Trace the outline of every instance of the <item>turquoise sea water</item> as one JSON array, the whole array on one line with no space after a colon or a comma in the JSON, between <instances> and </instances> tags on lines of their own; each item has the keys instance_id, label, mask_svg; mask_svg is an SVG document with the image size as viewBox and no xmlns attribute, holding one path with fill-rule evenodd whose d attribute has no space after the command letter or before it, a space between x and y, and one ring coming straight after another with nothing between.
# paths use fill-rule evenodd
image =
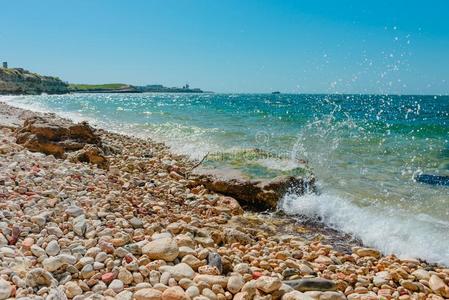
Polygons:
<instances>
[{"instance_id":1,"label":"turquoise sea water","mask_svg":"<svg viewBox=\"0 0 449 300\"><path fill-rule=\"evenodd\" d=\"M281 174L299 173L305 162L318 179L320 193L301 196L290 194L283 199L282 208L292 214L299 214L318 219L333 227L352 233L367 244L404 257L417 257L449 265L449 187L438 187L417 183L412 178L421 172L439 175L449 175L449 96L315 95L225 94L77 94L59 96L30 96L5 98L11 105L43 111L50 111L77 120L86 120L107 129L165 142L176 152L186 154L198 159L209 153L207 165L227 165L239 169L252 177L270 177Z\"/></svg>"}]
</instances>

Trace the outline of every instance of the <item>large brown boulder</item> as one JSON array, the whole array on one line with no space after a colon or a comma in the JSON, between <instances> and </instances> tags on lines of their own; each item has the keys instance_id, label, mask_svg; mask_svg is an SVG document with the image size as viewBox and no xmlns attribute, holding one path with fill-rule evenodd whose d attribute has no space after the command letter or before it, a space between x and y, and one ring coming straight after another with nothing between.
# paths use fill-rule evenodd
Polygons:
<instances>
[{"instance_id":1,"label":"large brown boulder","mask_svg":"<svg viewBox=\"0 0 449 300\"><path fill-rule=\"evenodd\" d=\"M193 179L190 185L192 187L202 185L209 190L234 198L240 202L240 204L248 206L256 210L276 209L279 200L290 190L294 190L295 193L302 194L310 189L314 189L315 178L311 176L307 178L291 176L280 176L273 179L259 179L261 180L248 179L243 176L239 176L237 171L229 177L229 172L224 176L220 176L219 173L212 171L210 172L202 170L201 172L193 175Z\"/></svg>"},{"instance_id":2,"label":"large brown boulder","mask_svg":"<svg viewBox=\"0 0 449 300\"><path fill-rule=\"evenodd\" d=\"M22 145L31 151L44 153L49 155L53 155L58 158L66 158L68 153L75 152L71 154L71 161L77 161L88 162L96 164L106 169L107 165L106 159L102 150L102 146L101 139L95 134L94 130L87 122L83 122L76 124L64 119L53 117L34 116L25 120L23 125L18 131L16 137L16 142Z\"/></svg>"}]
</instances>

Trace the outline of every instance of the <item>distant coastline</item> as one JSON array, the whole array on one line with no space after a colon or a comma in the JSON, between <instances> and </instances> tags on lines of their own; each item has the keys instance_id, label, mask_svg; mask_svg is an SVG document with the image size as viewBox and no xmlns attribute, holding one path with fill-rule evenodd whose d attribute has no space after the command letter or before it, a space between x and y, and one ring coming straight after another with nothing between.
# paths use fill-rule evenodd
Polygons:
<instances>
[{"instance_id":1,"label":"distant coastline","mask_svg":"<svg viewBox=\"0 0 449 300\"><path fill-rule=\"evenodd\" d=\"M203 93L205 92L198 88L191 88L187 85L181 88L177 87L166 87L160 84L155 85L137 86L120 83L113 83L111 84L102 84L98 85L84 84L70 84L69 87L70 92L83 93L143 93L147 92L160 93Z\"/></svg>"},{"instance_id":2,"label":"distant coastline","mask_svg":"<svg viewBox=\"0 0 449 300\"><path fill-rule=\"evenodd\" d=\"M182 87L166 87L160 84L155 84L142 86L138 86L121 83L99 84L75 84L66 82L56 77L46 76L31 72L22 68L10 68L4 67L0 69L0 95L23 95L56 94L81 93L143 93L147 92L158 93L212 93L203 91L199 88L190 88L188 84Z\"/></svg>"}]
</instances>

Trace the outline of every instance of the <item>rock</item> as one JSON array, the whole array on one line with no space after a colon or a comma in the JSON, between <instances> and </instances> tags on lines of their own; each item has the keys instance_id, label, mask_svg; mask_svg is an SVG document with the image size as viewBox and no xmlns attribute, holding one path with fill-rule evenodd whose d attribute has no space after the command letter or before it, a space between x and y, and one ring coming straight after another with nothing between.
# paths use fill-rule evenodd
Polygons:
<instances>
[{"instance_id":1,"label":"rock","mask_svg":"<svg viewBox=\"0 0 449 300\"><path fill-rule=\"evenodd\" d=\"M53 240L51 241L50 241L45 249L45 252L50 256L55 256L59 254L60 248L58 242L59 241Z\"/></svg>"},{"instance_id":2,"label":"rock","mask_svg":"<svg viewBox=\"0 0 449 300\"><path fill-rule=\"evenodd\" d=\"M210 286L217 284L223 287L224 288L226 287L228 282L228 278L223 276L212 275L208 275L198 274L200 275L196 275L193 280L194 280L195 283L198 283L202 281L206 283Z\"/></svg>"},{"instance_id":3,"label":"rock","mask_svg":"<svg viewBox=\"0 0 449 300\"><path fill-rule=\"evenodd\" d=\"M138 290L134 295L134 299L137 300L161 300L162 298L162 292L158 290L151 288L145 288Z\"/></svg>"},{"instance_id":4,"label":"rock","mask_svg":"<svg viewBox=\"0 0 449 300\"><path fill-rule=\"evenodd\" d=\"M201 293L204 296L208 299L211 300L217 300L217 296L212 290L208 288L204 288Z\"/></svg>"},{"instance_id":5,"label":"rock","mask_svg":"<svg viewBox=\"0 0 449 300\"><path fill-rule=\"evenodd\" d=\"M296 280L284 281L284 283L290 286L294 289L301 292L312 291L336 291L337 289L335 282L330 280L319 278L310 278L306 279L300 279Z\"/></svg>"},{"instance_id":6,"label":"rock","mask_svg":"<svg viewBox=\"0 0 449 300\"><path fill-rule=\"evenodd\" d=\"M115 299L122 300L132 300L133 298L133 293L130 291L125 290L121 292L115 296Z\"/></svg>"},{"instance_id":7,"label":"rock","mask_svg":"<svg viewBox=\"0 0 449 300\"><path fill-rule=\"evenodd\" d=\"M205 265L198 268L198 273L202 274L215 275L220 275L220 272L217 267L208 265Z\"/></svg>"},{"instance_id":8,"label":"rock","mask_svg":"<svg viewBox=\"0 0 449 300\"><path fill-rule=\"evenodd\" d=\"M287 293L282 296L282 300L313 300L315 299L301 292L297 291L292 291Z\"/></svg>"},{"instance_id":9,"label":"rock","mask_svg":"<svg viewBox=\"0 0 449 300\"><path fill-rule=\"evenodd\" d=\"M230 244L235 243L239 243L243 245L250 244L254 242L252 238L248 235L236 229L230 228L226 228L224 234L225 232L225 239L226 243Z\"/></svg>"},{"instance_id":10,"label":"rock","mask_svg":"<svg viewBox=\"0 0 449 300\"><path fill-rule=\"evenodd\" d=\"M45 256L46 255L46 251L40 247L36 245L32 245L30 249L33 255L37 257Z\"/></svg>"},{"instance_id":11,"label":"rock","mask_svg":"<svg viewBox=\"0 0 449 300\"><path fill-rule=\"evenodd\" d=\"M123 282L125 284L131 284L133 281L133 276L131 272L124 268L121 268L118 274L117 278Z\"/></svg>"},{"instance_id":12,"label":"rock","mask_svg":"<svg viewBox=\"0 0 449 300\"><path fill-rule=\"evenodd\" d=\"M116 293L117 293L121 292L124 288L124 284L121 280L117 279L114 279L109 285L108 287L114 291Z\"/></svg>"},{"instance_id":13,"label":"rock","mask_svg":"<svg viewBox=\"0 0 449 300\"><path fill-rule=\"evenodd\" d=\"M356 254L361 257L365 257L368 256L372 257L379 258L381 255L380 251L377 250L372 248L359 248L361 249L357 249Z\"/></svg>"},{"instance_id":14,"label":"rock","mask_svg":"<svg viewBox=\"0 0 449 300\"><path fill-rule=\"evenodd\" d=\"M178 255L179 251L176 241L171 238L160 238L162 239L157 239L150 242L145 245L142 249L142 253L147 255L151 259L155 260L159 259L167 261L171 261L175 260Z\"/></svg>"},{"instance_id":15,"label":"rock","mask_svg":"<svg viewBox=\"0 0 449 300\"><path fill-rule=\"evenodd\" d=\"M12 290L11 284L9 282L5 280L0 278L0 300L3 300L8 298L11 296Z\"/></svg>"},{"instance_id":16,"label":"rock","mask_svg":"<svg viewBox=\"0 0 449 300\"><path fill-rule=\"evenodd\" d=\"M202 185L209 190L228 196L235 198L242 204L248 205L258 210L275 209L281 197L290 189L294 188L296 193L300 194L304 193L307 189L314 187L314 178L305 179L307 178L288 176L282 176L269 180L248 180L236 172L213 170L197 168L196 173L197 177L191 185L193 187Z\"/></svg>"},{"instance_id":17,"label":"rock","mask_svg":"<svg viewBox=\"0 0 449 300\"><path fill-rule=\"evenodd\" d=\"M448 297L449 299L449 288L441 278L436 275L431 275L429 282L429 286L431 290L435 292L435 293L444 297Z\"/></svg>"},{"instance_id":18,"label":"rock","mask_svg":"<svg viewBox=\"0 0 449 300\"><path fill-rule=\"evenodd\" d=\"M33 287L44 286L51 286L56 283L56 281L51 274L47 271L41 268L35 268L28 272L26 276L26 282L27 286Z\"/></svg>"},{"instance_id":19,"label":"rock","mask_svg":"<svg viewBox=\"0 0 449 300\"><path fill-rule=\"evenodd\" d=\"M173 286L175 287L170 287L165 290L162 294L162 300L190 300L190 297L186 294L182 288L178 286Z\"/></svg>"},{"instance_id":20,"label":"rock","mask_svg":"<svg viewBox=\"0 0 449 300\"><path fill-rule=\"evenodd\" d=\"M93 129L85 122L75 124L67 120L55 118L48 118L37 116L35 116L25 120L23 127L17 132L16 142L22 145L32 151L55 155L55 157L62 157L65 155L65 151L75 151L81 149L87 144L101 145L101 141L99 137L95 135Z\"/></svg>"},{"instance_id":21,"label":"rock","mask_svg":"<svg viewBox=\"0 0 449 300\"><path fill-rule=\"evenodd\" d=\"M86 215L81 215L72 220L73 227L73 231L78 235L82 237L83 237L86 231L87 227L85 216Z\"/></svg>"},{"instance_id":22,"label":"rock","mask_svg":"<svg viewBox=\"0 0 449 300\"><path fill-rule=\"evenodd\" d=\"M277 290L281 287L282 283L282 281L278 278L274 277L262 276L256 280L256 288L264 292L265 293L269 293L273 292Z\"/></svg>"},{"instance_id":23,"label":"rock","mask_svg":"<svg viewBox=\"0 0 449 300\"><path fill-rule=\"evenodd\" d=\"M171 277L178 281L182 279L183 278L187 278L191 279L194 277L195 273L191 267L188 264L184 263L180 263L174 266L161 266L159 269L160 272L166 272L170 273Z\"/></svg>"},{"instance_id":24,"label":"rock","mask_svg":"<svg viewBox=\"0 0 449 300\"><path fill-rule=\"evenodd\" d=\"M71 280L64 285L65 291L66 296L69 298L73 298L78 295L81 295L83 292L79 285Z\"/></svg>"},{"instance_id":25,"label":"rock","mask_svg":"<svg viewBox=\"0 0 449 300\"><path fill-rule=\"evenodd\" d=\"M250 274L252 273L251 269L249 265L245 263L240 263L236 265L235 265L233 269L233 271L239 273L243 275L246 274Z\"/></svg>"},{"instance_id":26,"label":"rock","mask_svg":"<svg viewBox=\"0 0 449 300\"><path fill-rule=\"evenodd\" d=\"M227 290L234 294L238 293L242 288L245 282L242 276L234 275L230 277L229 278L227 285Z\"/></svg>"},{"instance_id":27,"label":"rock","mask_svg":"<svg viewBox=\"0 0 449 300\"><path fill-rule=\"evenodd\" d=\"M84 214L84 211L80 207L72 205L73 206L69 206L65 211L69 216L74 217L78 217L80 215Z\"/></svg>"},{"instance_id":28,"label":"rock","mask_svg":"<svg viewBox=\"0 0 449 300\"><path fill-rule=\"evenodd\" d=\"M44 269L50 272L53 272L65 265L72 265L76 263L76 258L73 256L65 254L60 254L60 255L44 259L42 263Z\"/></svg>"},{"instance_id":29,"label":"rock","mask_svg":"<svg viewBox=\"0 0 449 300\"><path fill-rule=\"evenodd\" d=\"M46 300L66 300L68 299L64 291L62 286L57 286L59 287L50 289L49 295L46 298Z\"/></svg>"},{"instance_id":30,"label":"rock","mask_svg":"<svg viewBox=\"0 0 449 300\"><path fill-rule=\"evenodd\" d=\"M235 294L233 298L233 300L249 300L251 299L247 292L240 292L236 294Z\"/></svg>"},{"instance_id":31,"label":"rock","mask_svg":"<svg viewBox=\"0 0 449 300\"><path fill-rule=\"evenodd\" d=\"M385 284L388 284L389 280L391 280L391 276L389 272L387 271L377 272L376 274L373 278L373 284L378 287L380 287Z\"/></svg>"},{"instance_id":32,"label":"rock","mask_svg":"<svg viewBox=\"0 0 449 300\"><path fill-rule=\"evenodd\" d=\"M67 158L70 161L76 163L80 162L84 162L94 164L103 169L109 169L109 162L106 157L102 149L96 146L92 145L85 145L83 148L77 151L70 153Z\"/></svg>"},{"instance_id":33,"label":"rock","mask_svg":"<svg viewBox=\"0 0 449 300\"><path fill-rule=\"evenodd\" d=\"M320 292L315 291L313 292L305 292L304 294L314 299L327 300L346 300L346 296L343 293L339 292L332 291Z\"/></svg>"},{"instance_id":34,"label":"rock","mask_svg":"<svg viewBox=\"0 0 449 300\"><path fill-rule=\"evenodd\" d=\"M423 269L418 269L411 273L419 280L424 280L429 281L430 277L430 276L429 272Z\"/></svg>"},{"instance_id":35,"label":"rock","mask_svg":"<svg viewBox=\"0 0 449 300\"><path fill-rule=\"evenodd\" d=\"M137 229L138 228L143 228L143 222L140 218L134 217L129 220L130 224L134 227L133 228Z\"/></svg>"},{"instance_id":36,"label":"rock","mask_svg":"<svg viewBox=\"0 0 449 300\"><path fill-rule=\"evenodd\" d=\"M110 272L109 272L107 273L106 273L101 276L101 280L105 283L108 284L112 282L112 281L115 277L114 273Z\"/></svg>"},{"instance_id":37,"label":"rock","mask_svg":"<svg viewBox=\"0 0 449 300\"><path fill-rule=\"evenodd\" d=\"M192 269L197 270L200 266L204 265L204 261L201 260L197 258L191 254L188 254L184 256L183 255L182 262L188 264ZM183 247L180 247L180 251L181 249ZM181 256L180 254L179 256Z\"/></svg>"},{"instance_id":38,"label":"rock","mask_svg":"<svg viewBox=\"0 0 449 300\"><path fill-rule=\"evenodd\" d=\"M221 274L223 270L222 260L220 255L218 253L214 252L209 252L208 257L208 264L209 266L216 267L219 272L218 274Z\"/></svg>"},{"instance_id":39,"label":"rock","mask_svg":"<svg viewBox=\"0 0 449 300\"><path fill-rule=\"evenodd\" d=\"M223 196L222 196L218 199L217 204L219 206L225 207L229 209L232 215L242 215L244 212L237 200L231 197Z\"/></svg>"},{"instance_id":40,"label":"rock","mask_svg":"<svg viewBox=\"0 0 449 300\"><path fill-rule=\"evenodd\" d=\"M195 297L200 295L200 291L199 291L198 287L191 285L193 286L191 286L186 289L186 293L189 297L193 299Z\"/></svg>"}]
</instances>

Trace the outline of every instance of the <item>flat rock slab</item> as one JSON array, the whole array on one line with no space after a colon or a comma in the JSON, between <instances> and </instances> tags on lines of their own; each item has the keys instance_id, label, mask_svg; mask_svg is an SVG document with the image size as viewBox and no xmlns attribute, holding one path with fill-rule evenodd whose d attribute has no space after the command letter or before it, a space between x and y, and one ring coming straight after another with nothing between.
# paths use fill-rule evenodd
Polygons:
<instances>
[{"instance_id":1,"label":"flat rock slab","mask_svg":"<svg viewBox=\"0 0 449 300\"><path fill-rule=\"evenodd\" d=\"M248 206L256 210L276 209L279 200L289 191L294 191L295 193L302 194L309 190L314 190L315 186L315 179L313 176L307 177L281 176L271 179L250 179L237 170L228 168L218 169L207 169L203 168L195 171L192 175L193 180L192 187L202 185L209 190L234 198L240 202L240 204Z\"/></svg>"}]
</instances>

